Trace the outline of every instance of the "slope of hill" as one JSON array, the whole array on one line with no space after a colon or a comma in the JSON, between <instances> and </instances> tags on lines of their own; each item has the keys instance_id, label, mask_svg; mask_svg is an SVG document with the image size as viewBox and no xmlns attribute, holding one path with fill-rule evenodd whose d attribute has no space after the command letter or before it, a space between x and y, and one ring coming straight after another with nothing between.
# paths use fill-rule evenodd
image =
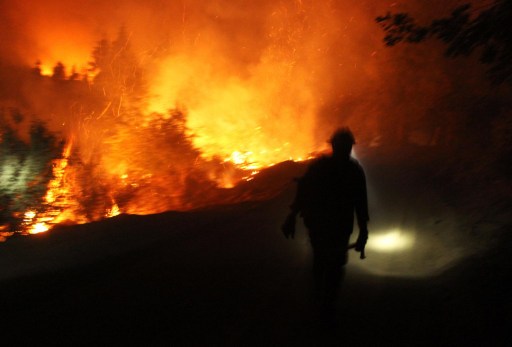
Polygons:
<instances>
[{"instance_id":1,"label":"slope of hill","mask_svg":"<svg viewBox=\"0 0 512 347\"><path fill-rule=\"evenodd\" d=\"M508 294L512 288L505 280L512 269L506 242L510 237L498 231L507 225L487 226L486 235L471 233L475 216L466 215L447 202L440 182L432 178L430 165L421 166L416 154L393 162L365 156L361 159L367 170L371 209L370 240L366 260L361 261L352 253L338 308L336 326L324 326L310 288L310 250L305 230L300 224L296 240L286 240L279 230L294 192L293 178L301 174L305 164L281 163L227 194L258 197L253 201L211 207L191 212L170 212L147 216L122 215L111 219L85 225L60 227L46 234L11 239L0 245L1 263L3 337L22 345L29 343L60 345L109 345L115 343L142 345L349 345L506 345L511 342L506 326L511 310ZM398 240L409 239L403 246L383 246L379 239L394 232Z\"/></svg>"}]
</instances>

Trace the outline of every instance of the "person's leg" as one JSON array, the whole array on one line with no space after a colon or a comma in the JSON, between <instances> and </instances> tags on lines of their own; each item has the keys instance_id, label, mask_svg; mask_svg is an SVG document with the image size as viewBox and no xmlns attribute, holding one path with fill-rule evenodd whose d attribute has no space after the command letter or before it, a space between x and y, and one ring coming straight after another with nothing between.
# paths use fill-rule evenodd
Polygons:
<instances>
[{"instance_id":1,"label":"person's leg","mask_svg":"<svg viewBox=\"0 0 512 347\"><path fill-rule=\"evenodd\" d=\"M327 260L325 255L325 251L320 246L313 246L313 274L314 286L315 294L318 298L323 300L324 294L325 296L326 272Z\"/></svg>"},{"instance_id":2,"label":"person's leg","mask_svg":"<svg viewBox=\"0 0 512 347\"><path fill-rule=\"evenodd\" d=\"M329 263L325 266L325 303L329 305L335 305L338 295L339 289L343 280L345 276L345 263L343 259L346 255L339 249L335 251L336 253L330 255Z\"/></svg>"},{"instance_id":3,"label":"person's leg","mask_svg":"<svg viewBox=\"0 0 512 347\"><path fill-rule=\"evenodd\" d=\"M345 266L348 260L348 256L347 251L349 235L347 235L344 239L334 243L326 250L325 281L325 300L326 304L334 306L338 296L339 289L345 276Z\"/></svg>"}]
</instances>

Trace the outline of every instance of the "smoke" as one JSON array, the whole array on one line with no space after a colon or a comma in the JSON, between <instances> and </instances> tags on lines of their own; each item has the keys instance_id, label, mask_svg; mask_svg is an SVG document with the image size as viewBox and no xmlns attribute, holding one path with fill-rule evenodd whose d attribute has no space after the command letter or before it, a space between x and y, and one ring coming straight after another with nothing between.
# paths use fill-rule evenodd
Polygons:
<instances>
[{"instance_id":1,"label":"smoke","mask_svg":"<svg viewBox=\"0 0 512 347\"><path fill-rule=\"evenodd\" d=\"M451 80L458 78L444 61L439 47L425 55L425 49L388 49L382 45L382 33L373 18L389 11L409 11L423 21L447 12L461 1L445 1L394 3L378 1L328 1L288 0L274 1L220 0L207 2L196 0L166 1L108 1L88 0L77 2L61 1L23 1L5 0L0 3L3 41L2 63L30 66L40 59L44 73L49 73L58 61L64 62L68 70L82 71L88 68L93 47L100 38L114 38L121 26L127 28L138 58L147 68L152 97L150 111L169 109L179 103L189 107L192 127L202 134L200 145L220 150L209 138L219 138L219 131L208 132L204 130L212 127L203 114L213 112L216 120L238 109L237 115L228 116L224 123L230 123L243 112L251 112L249 124L243 126L256 128L269 127L269 139L284 131L281 143L272 145L279 148L293 138L292 134L303 133L304 143L294 144L305 155L304 147L309 147L309 152L321 149L333 128L341 124L348 124L356 128L365 142L383 132L380 118L393 118L398 113L417 114L417 109L428 109L427 105L435 104L442 94L449 92ZM421 95L422 99L399 106L410 95ZM294 126L288 131L270 126L277 122ZM410 85L420 80L420 85ZM228 135L235 136L236 130Z\"/></svg>"},{"instance_id":2,"label":"smoke","mask_svg":"<svg viewBox=\"0 0 512 347\"><path fill-rule=\"evenodd\" d=\"M95 130L105 128L104 117L119 118L119 111L128 99L124 93L134 85L121 85L125 78L117 78L118 100L105 105L91 97L79 102L70 88L57 88L49 83L32 83L21 68L34 67L37 60L43 74L50 75L58 62L64 63L68 77L72 71L86 75L93 59L92 54L101 39L113 41L123 29L130 48L134 53L129 63L144 70L144 77L135 80L139 91L138 118L131 117L130 126L154 121L152 113L168 114L168 110L179 108L187 113L187 124L194 142L206 158L216 157L249 166L265 166L289 159L304 159L312 153L326 149L326 140L336 127L347 124L354 130L358 142L369 145L409 142L432 145L440 138L450 139L457 130L456 122L432 114L455 114L467 111L449 99L454 97L462 103L481 89L482 81L478 68L469 60L448 61L442 55L443 46L434 44L388 48L382 44L383 34L374 18L387 12L409 12L423 22L445 14L461 1L445 1L394 3L349 0L341 1L283 0L277 1L219 0L206 2L197 0L165 1L109 1L87 0L79 2L57 1L23 1L3 0L0 4L0 33L4 39L0 59L0 98L3 104L16 104L24 109L24 114L40 116L54 132L62 132L68 137L89 137L81 150L87 161L98 145L90 144L103 136ZM111 66L103 66L103 75L114 75Z\"/></svg>"},{"instance_id":3,"label":"smoke","mask_svg":"<svg viewBox=\"0 0 512 347\"><path fill-rule=\"evenodd\" d=\"M472 60L449 61L442 56L443 46L434 43L390 48L383 46L383 35L374 18L387 12L409 12L423 22L447 14L461 0L396 3L351 0L339 1L283 0L277 1L219 0L206 2L197 0L165 1L109 1L87 0L79 2L57 1L26 1L2 0L0 4L0 32L3 38L1 61L1 100L22 100L26 108L42 117L49 113L53 129L57 130L77 112L76 108L49 112L52 97L43 87L38 94L11 66L32 66L39 60L43 74L51 74L56 62L63 62L69 75L72 70L81 73L90 68L91 54L100 39L114 40L121 27L125 28L137 61L144 69L147 89L145 113L164 113L177 107L187 110L188 122L196 145L209 157L231 158L235 155L239 161L254 162L266 165L291 158L298 159L325 148L325 141L336 127L346 124L353 128L359 143L373 144L408 141L423 144L436 143L436 129L443 128L448 139L457 127L431 113L463 113L465 109L454 102L448 107L449 97L461 103L479 93L483 82L481 70Z\"/></svg>"},{"instance_id":4,"label":"smoke","mask_svg":"<svg viewBox=\"0 0 512 347\"><path fill-rule=\"evenodd\" d=\"M303 159L327 148L326 141L335 128L348 125L354 130L358 144L370 146L407 144L457 146L469 114L486 122L489 135L493 129L483 115L488 107L474 107L474 101L489 94L482 67L472 59L449 60L443 57L443 45L433 42L388 48L383 45L383 34L374 18L387 12L408 12L423 23L444 15L463 1L451 0L393 2L350 0L217 0L137 1L133 0L31 1L0 0L0 34L2 38L0 57L0 114L11 114L15 108L26 117L12 128L20 148L30 141L31 121L41 119L47 127L73 145L65 178L61 181L67 185L60 195L75 203L61 208L79 211L69 219L96 220L115 207L129 213L152 213L173 209L192 208L215 200L216 185L230 187L240 176L233 164L252 170L290 159ZM104 65L88 77L91 83L36 77L31 70L39 60L42 74L49 76L58 62L63 62L68 78L73 70L79 75L89 75L94 52L103 38L114 48L109 57L124 66ZM11 179L18 171L26 173L20 187L53 159L50 154L36 162L32 154L18 169L10 158L0 158ZM127 41L116 42L121 31ZM14 208L22 214L26 206ZM472 126L480 131L485 127Z\"/></svg>"},{"instance_id":5,"label":"smoke","mask_svg":"<svg viewBox=\"0 0 512 347\"><path fill-rule=\"evenodd\" d=\"M266 165L291 158L299 159L326 148L325 141L337 126L347 125L353 128L359 143L370 145L408 141L419 144L433 144L440 137L447 139L454 137L458 115L467 111L465 102L485 93L483 71L472 59L447 60L443 55L443 45L436 43L388 48L383 45L383 34L374 18L387 12L409 12L422 23L447 14L462 0L424 2L340 1L283 0L277 1L219 0L206 2L197 0L108 1L88 0L79 2L57 1L26 1L2 0L0 4L0 30L3 40L0 62L0 99L19 100L34 114L45 117L51 97L44 89L37 96L12 66L30 67L40 60L42 73L49 75L57 62L62 62L68 71L83 73L90 67L91 54L100 39L114 40L121 27L125 29L137 61L144 68L147 91L144 113L164 113L176 107L187 110L188 122L196 144L207 157L217 156ZM60 130L63 123L70 120L58 115L77 113L74 109L52 112L53 130ZM449 113L452 120L434 115Z\"/></svg>"}]
</instances>

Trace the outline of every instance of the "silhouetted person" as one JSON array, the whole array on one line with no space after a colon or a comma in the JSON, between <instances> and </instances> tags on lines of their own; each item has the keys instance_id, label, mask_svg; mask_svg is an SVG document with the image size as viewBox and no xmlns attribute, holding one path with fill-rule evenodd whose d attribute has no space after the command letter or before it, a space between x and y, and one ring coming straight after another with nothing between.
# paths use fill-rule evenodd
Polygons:
<instances>
[{"instance_id":1,"label":"silhouetted person","mask_svg":"<svg viewBox=\"0 0 512 347\"><path fill-rule=\"evenodd\" d=\"M302 177L298 181L296 196L291 206L291 211L282 228L286 237L294 238L296 217L299 212L308 231L313 253L313 270L315 282L315 288L320 296L326 313L334 313L334 307L339 287L344 275L350 236L353 229L355 212L359 228L359 235L355 247L356 251L361 252L361 258L364 258L364 250L368 236L367 222L369 218L365 175L363 169L357 161L351 157L352 146L355 142L352 132L347 128L341 128L334 133L330 140L333 155L321 157L313 162Z\"/></svg>"}]
</instances>

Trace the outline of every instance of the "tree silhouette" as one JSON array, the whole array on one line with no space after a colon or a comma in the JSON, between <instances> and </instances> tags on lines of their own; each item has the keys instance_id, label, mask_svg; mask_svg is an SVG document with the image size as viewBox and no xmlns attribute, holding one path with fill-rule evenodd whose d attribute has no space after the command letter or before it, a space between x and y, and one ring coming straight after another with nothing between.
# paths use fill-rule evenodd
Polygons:
<instances>
[{"instance_id":1,"label":"tree silhouette","mask_svg":"<svg viewBox=\"0 0 512 347\"><path fill-rule=\"evenodd\" d=\"M106 39L99 41L92 53L92 60L89 64L91 73L95 74L94 82L95 88L99 91L111 102L113 110L116 110L116 117L137 114L143 107L145 100L146 87L143 77L143 68L137 58L130 44L130 35L124 27L121 27L115 40L112 42Z\"/></svg>"},{"instance_id":2,"label":"tree silhouette","mask_svg":"<svg viewBox=\"0 0 512 347\"><path fill-rule=\"evenodd\" d=\"M59 81L65 80L66 76L65 66L64 66L62 62L56 62L58 63L54 66L53 71L52 78Z\"/></svg>"},{"instance_id":3,"label":"tree silhouette","mask_svg":"<svg viewBox=\"0 0 512 347\"><path fill-rule=\"evenodd\" d=\"M384 40L388 46L393 46L401 42L412 43L422 42L430 38L438 39L448 45L445 53L448 57L469 56L478 50L480 62L489 66L487 71L490 79L494 84L512 83L512 25L512 0L495 0L491 3L479 8L473 8L471 4L466 4L457 8L447 17L433 20L429 25L418 25L412 17L406 13L387 14L376 18L377 22L381 24L386 34Z\"/></svg>"},{"instance_id":4,"label":"tree silhouette","mask_svg":"<svg viewBox=\"0 0 512 347\"><path fill-rule=\"evenodd\" d=\"M35 63L34 67L32 69L32 73L36 76L41 76L42 74L41 64L42 64L40 60L37 60Z\"/></svg>"},{"instance_id":5,"label":"tree silhouette","mask_svg":"<svg viewBox=\"0 0 512 347\"><path fill-rule=\"evenodd\" d=\"M110 49L110 43L106 38L100 40L94 48L92 54L92 60L93 61L89 62L91 72L98 72L102 70L105 70L109 63Z\"/></svg>"}]
</instances>

